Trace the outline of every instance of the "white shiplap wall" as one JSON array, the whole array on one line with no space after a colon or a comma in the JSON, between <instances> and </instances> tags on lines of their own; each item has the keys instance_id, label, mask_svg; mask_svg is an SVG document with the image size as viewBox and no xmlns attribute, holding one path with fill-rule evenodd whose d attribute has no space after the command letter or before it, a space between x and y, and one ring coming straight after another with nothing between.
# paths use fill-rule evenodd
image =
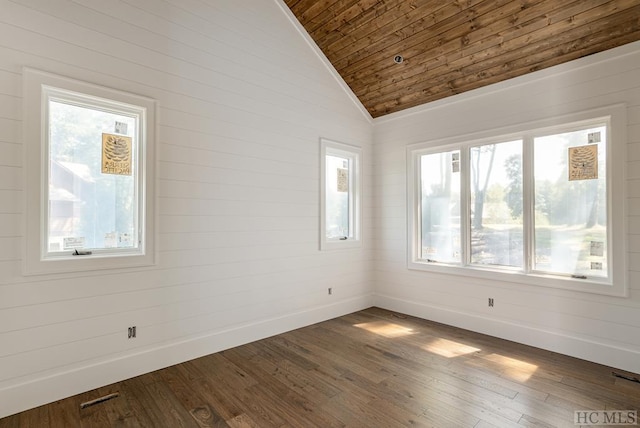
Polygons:
<instances>
[{"instance_id":1,"label":"white shiplap wall","mask_svg":"<svg viewBox=\"0 0 640 428\"><path fill-rule=\"evenodd\" d=\"M635 43L569 63L376 120L374 124L374 189L376 302L379 306L602 363L639 373L640 367L640 43ZM406 169L406 150L408 145L491 130L572 112L577 112L626 102L628 122L626 211L628 246L629 298L621 298L416 271L407 270ZM495 308L488 308L487 297L495 298Z\"/></svg>"},{"instance_id":2,"label":"white shiplap wall","mask_svg":"<svg viewBox=\"0 0 640 428\"><path fill-rule=\"evenodd\" d=\"M371 193L371 122L293 25L277 1L237 0L0 0L0 417L56 399L225 348L367 307L371 304ZM157 172L158 262L157 267L92 273L25 277L21 271L23 204L25 190L23 152L22 129L22 69L26 66L154 98L158 103ZM319 137L360 145L364 151L364 247L358 250L319 252ZM137 325L138 339L128 341L126 334L128 325ZM327 296L327 286L333 287L333 296Z\"/></svg>"}]
</instances>

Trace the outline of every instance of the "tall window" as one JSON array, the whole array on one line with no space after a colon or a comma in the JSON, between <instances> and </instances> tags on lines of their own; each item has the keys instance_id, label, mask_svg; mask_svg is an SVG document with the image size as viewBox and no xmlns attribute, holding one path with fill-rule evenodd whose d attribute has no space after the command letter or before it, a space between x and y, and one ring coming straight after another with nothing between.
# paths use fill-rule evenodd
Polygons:
<instances>
[{"instance_id":1,"label":"tall window","mask_svg":"<svg viewBox=\"0 0 640 428\"><path fill-rule=\"evenodd\" d=\"M533 270L583 277L593 277L608 278L608 269L607 172L607 124L595 124L574 130L536 137L533 141L534 157L534 247Z\"/></svg>"},{"instance_id":2,"label":"tall window","mask_svg":"<svg viewBox=\"0 0 640 428\"><path fill-rule=\"evenodd\" d=\"M576 114L564 123L513 132L509 136L470 141L460 141L440 147L414 146L408 151L409 173L409 268L446 272L622 296L626 291L624 220L624 106L605 109L608 115L597 116L593 113ZM616 146L611 139L619 138Z\"/></svg>"},{"instance_id":3,"label":"tall window","mask_svg":"<svg viewBox=\"0 0 640 428\"><path fill-rule=\"evenodd\" d=\"M140 136L138 131L144 111L110 106L105 101L87 97L69 97L65 91L47 88L44 94L48 100L48 184L45 188L48 209L46 227L46 258L73 253L77 250L102 251L106 252L139 249L140 243L138 197Z\"/></svg>"},{"instance_id":4,"label":"tall window","mask_svg":"<svg viewBox=\"0 0 640 428\"><path fill-rule=\"evenodd\" d=\"M470 213L470 263L479 266L493 266L522 268L524 264L523 256L522 187L522 139L470 147L468 188L470 192L470 203L468 208Z\"/></svg>"},{"instance_id":5,"label":"tall window","mask_svg":"<svg viewBox=\"0 0 640 428\"><path fill-rule=\"evenodd\" d=\"M321 144L321 244L321 249L346 248L360 245L360 168L361 149L355 147L322 139Z\"/></svg>"},{"instance_id":6,"label":"tall window","mask_svg":"<svg viewBox=\"0 0 640 428\"><path fill-rule=\"evenodd\" d=\"M79 270L147 264L152 260L152 237L151 198L153 166L149 141L153 134L149 121L153 119L154 103L147 99L30 70L25 70L25 90L27 106L26 129L29 176L31 182L29 186L28 209L27 273L38 273Z\"/></svg>"},{"instance_id":7,"label":"tall window","mask_svg":"<svg viewBox=\"0 0 640 428\"><path fill-rule=\"evenodd\" d=\"M422 155L420 159L421 183L421 243L420 250L422 259L428 261L435 260L457 263L461 262L460 197L461 184L460 179L460 150L442 152Z\"/></svg>"}]
</instances>

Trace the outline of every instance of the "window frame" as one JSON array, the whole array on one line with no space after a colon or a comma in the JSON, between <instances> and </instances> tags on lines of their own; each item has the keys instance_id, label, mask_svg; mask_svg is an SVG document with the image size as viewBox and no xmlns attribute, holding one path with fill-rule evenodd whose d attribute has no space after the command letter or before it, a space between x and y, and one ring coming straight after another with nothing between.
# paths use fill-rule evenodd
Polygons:
<instances>
[{"instance_id":1,"label":"window frame","mask_svg":"<svg viewBox=\"0 0 640 428\"><path fill-rule=\"evenodd\" d=\"M362 149L359 147L321 138L320 145L320 250L326 250L355 248L360 247L362 242L361 231L361 177ZM326 219L327 212L326 199L326 156L337 156L349 159L349 230L352 235L349 239L327 238L326 234L327 230Z\"/></svg>"},{"instance_id":2,"label":"window frame","mask_svg":"<svg viewBox=\"0 0 640 428\"><path fill-rule=\"evenodd\" d=\"M74 272L155 265L156 252L155 245L155 201L154 197L155 171L155 122L156 102L152 99L28 68L23 68L25 171L26 194L25 203L25 241L23 253L23 271L27 275ZM137 135L138 147L136 152L138 173L135 179L138 219L137 230L139 242L138 248L100 249L85 255L75 256L70 253L51 253L47 247L48 238L49 204L49 104L50 100L107 111L112 107L114 112L135 112L140 114Z\"/></svg>"},{"instance_id":3,"label":"window frame","mask_svg":"<svg viewBox=\"0 0 640 428\"><path fill-rule=\"evenodd\" d=\"M626 208L626 105L614 105L471 134L457 136L431 142L414 144L407 147L407 240L408 250L407 269L450 274L484 279L623 297L628 295L627 277ZM606 169L607 203L607 258L609 273L607 278L589 278L585 279L533 270L534 245L533 200L533 138L565 131L596 122L607 123L607 165ZM509 141L523 139L523 212L529 219L524 221L523 268L487 266L471 263L469 235L471 231L470 216L469 154L472 147ZM422 155L457 150L461 151L461 192L461 246L463 255L461 264L430 262L419 259L421 240L420 228L421 192L420 159Z\"/></svg>"}]
</instances>

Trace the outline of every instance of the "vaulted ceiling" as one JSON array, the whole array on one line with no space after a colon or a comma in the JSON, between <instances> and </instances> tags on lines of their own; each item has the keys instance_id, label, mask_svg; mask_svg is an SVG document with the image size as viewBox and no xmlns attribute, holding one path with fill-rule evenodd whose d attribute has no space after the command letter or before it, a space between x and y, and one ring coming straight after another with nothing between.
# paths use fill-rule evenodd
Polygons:
<instances>
[{"instance_id":1,"label":"vaulted ceiling","mask_svg":"<svg viewBox=\"0 0 640 428\"><path fill-rule=\"evenodd\" d=\"M373 117L388 114L559 64L634 41L640 40L640 0L486 0L284 0L290 9Z\"/></svg>"}]
</instances>

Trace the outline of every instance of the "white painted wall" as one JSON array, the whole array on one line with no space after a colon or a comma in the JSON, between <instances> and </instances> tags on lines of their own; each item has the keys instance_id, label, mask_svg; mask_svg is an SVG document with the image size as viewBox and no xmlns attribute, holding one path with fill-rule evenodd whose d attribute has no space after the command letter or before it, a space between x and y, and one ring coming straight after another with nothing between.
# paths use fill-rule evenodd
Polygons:
<instances>
[{"instance_id":1,"label":"white painted wall","mask_svg":"<svg viewBox=\"0 0 640 428\"><path fill-rule=\"evenodd\" d=\"M349 96L283 12L278 1L250 0L80 0L0 0L0 417L44 403L185 360L371 306L371 201L372 125L366 114ZM158 103L157 179L158 265L151 268L26 277L21 271L25 185L23 155L26 142L22 142L22 66L30 67L154 98ZM357 250L319 252L319 137L361 146L364 151L364 246ZM127 341L127 326L137 325L138 339Z\"/></svg>"},{"instance_id":2,"label":"white painted wall","mask_svg":"<svg viewBox=\"0 0 640 428\"><path fill-rule=\"evenodd\" d=\"M640 371L640 44L635 43L576 61L376 120L374 124L374 148L375 288L377 305L398 311L633 371ZM626 198L627 203L629 298L621 298L411 270L407 270L406 161L407 145L506 127L575 111L581 111L618 103L627 103L628 128ZM495 298L495 308L488 308L487 297Z\"/></svg>"}]
</instances>

